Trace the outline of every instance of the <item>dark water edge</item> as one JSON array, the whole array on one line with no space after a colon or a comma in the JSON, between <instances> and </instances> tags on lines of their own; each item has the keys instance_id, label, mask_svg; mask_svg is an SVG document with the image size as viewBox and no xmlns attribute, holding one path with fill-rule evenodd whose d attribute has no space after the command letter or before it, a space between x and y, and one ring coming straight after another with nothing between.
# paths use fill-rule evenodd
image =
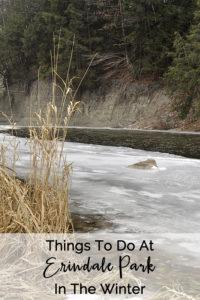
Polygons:
<instances>
[{"instance_id":1,"label":"dark water edge","mask_svg":"<svg viewBox=\"0 0 200 300\"><path fill-rule=\"evenodd\" d=\"M113 229L114 227L111 220L109 220L105 217L99 214L86 214L80 213L82 214L73 213L72 211L71 215L73 227L76 233L77 232L82 233L86 233L93 232L106 229Z\"/></svg>"},{"instance_id":2,"label":"dark water edge","mask_svg":"<svg viewBox=\"0 0 200 300\"><path fill-rule=\"evenodd\" d=\"M200 159L200 133L195 133L163 131L154 131L132 130L121 129L117 130L116 129L78 128L68 128L67 140L65 141L72 142L112 146L128 147L130 148L157 152L168 153L182 156L192 158ZM19 137L29 137L29 131L27 127L18 128L13 131L10 129L3 132L15 135Z\"/></svg>"}]
</instances>

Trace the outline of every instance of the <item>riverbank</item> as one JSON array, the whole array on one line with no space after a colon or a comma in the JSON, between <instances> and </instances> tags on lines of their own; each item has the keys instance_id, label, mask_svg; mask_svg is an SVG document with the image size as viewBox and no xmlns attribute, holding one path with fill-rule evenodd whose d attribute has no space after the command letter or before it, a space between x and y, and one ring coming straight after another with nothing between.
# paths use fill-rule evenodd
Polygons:
<instances>
[{"instance_id":1,"label":"riverbank","mask_svg":"<svg viewBox=\"0 0 200 300\"><path fill-rule=\"evenodd\" d=\"M170 98L167 94L163 83L159 81L150 81L144 82L138 81L125 83L121 80L114 80L108 83L102 83L96 88L92 90L83 90L78 92L75 99L81 102L79 106L80 111L75 112L71 118L70 125L77 127L98 127L125 128L145 130L169 130L173 129L178 130L200 131L200 120L195 120L189 114L186 120L180 120L175 112L172 111L172 103ZM30 125L30 120L34 121L34 113L39 111L44 112L47 104L51 99L52 95L52 81L40 81L36 80L31 82L29 86L24 83L13 85L9 87L9 93L4 89L0 88L0 112L4 112L0 114L0 124L10 124L5 115L11 118L12 122L21 126L26 126ZM55 98L58 112L62 105L62 92L57 88Z\"/></svg>"},{"instance_id":2,"label":"riverbank","mask_svg":"<svg viewBox=\"0 0 200 300\"><path fill-rule=\"evenodd\" d=\"M76 100L81 101L80 106L81 113L79 112L74 113L71 119L71 126L103 127L122 128L143 129L164 129L183 128L179 121L171 111L171 101L165 90L162 82L153 81L153 82L125 82L121 80L114 80L108 83L100 83L97 88L90 90L81 90L76 96ZM0 89L0 112L4 112L8 116L13 117L13 121L17 124L27 126L30 124L30 117L35 112L44 111L47 103L51 100L52 94L52 81L44 81L33 80L27 88L27 83L16 84L9 87L9 93L4 89ZM58 88L56 91L56 105L59 111L62 101L62 93ZM0 124L6 124L8 121L3 114L0 114Z\"/></svg>"},{"instance_id":3,"label":"riverbank","mask_svg":"<svg viewBox=\"0 0 200 300\"><path fill-rule=\"evenodd\" d=\"M126 147L143 150L150 151L179 155L184 157L200 159L200 133L196 132L161 131L157 130L153 131L147 130L116 129L106 128L108 129L100 128L90 128L82 127L84 128L69 127L66 141L73 142L89 144L105 145L109 146ZM1 127L0 129L2 133L3 132L15 135L19 137L25 137L29 138L29 131L28 127L17 127L13 130L9 127Z\"/></svg>"}]
</instances>

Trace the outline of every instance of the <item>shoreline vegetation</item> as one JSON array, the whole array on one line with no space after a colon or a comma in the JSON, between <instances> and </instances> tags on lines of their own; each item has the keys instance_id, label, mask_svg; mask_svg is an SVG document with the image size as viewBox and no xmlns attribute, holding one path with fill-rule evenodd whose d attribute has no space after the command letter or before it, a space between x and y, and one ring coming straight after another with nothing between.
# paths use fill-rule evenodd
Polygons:
<instances>
[{"instance_id":1,"label":"shoreline vegetation","mask_svg":"<svg viewBox=\"0 0 200 300\"><path fill-rule=\"evenodd\" d=\"M68 193L68 189L70 177L71 165L67 163L66 158L63 152L69 121L72 114L78 107L79 102L75 102L75 98L77 90L73 92L71 86L72 82L69 78L69 72L71 65L68 66L66 80L62 79L57 72L58 58L60 44L60 39L57 41L54 37L54 48L52 58L52 93L50 101L47 105L45 111L34 112L30 112L30 126L34 119L37 129L33 127L29 126L29 140L27 141L30 151L30 173L26 181L18 179L15 170L17 159L16 151L20 143L15 139L8 144L7 148L1 145L0 178L0 198L1 196L0 207L1 216L0 221L0 233L66 233L73 232L73 225L69 210ZM59 110L56 105L56 89L62 90L62 103ZM13 124L12 109L9 121L12 127L12 133L16 124ZM6 152L9 151L9 158L11 161L11 166L7 163ZM73 48L70 54L73 55Z\"/></svg>"},{"instance_id":2,"label":"shoreline vegetation","mask_svg":"<svg viewBox=\"0 0 200 300\"><path fill-rule=\"evenodd\" d=\"M183 119L188 117L193 122L199 119L200 114L199 101L199 81L200 71L199 44L200 0L173 1L169 0L129 0L109 1L73 0L64 1L60 0L12 0L6 1L0 0L0 74L5 88L15 83L25 82L28 92L32 82L37 79L38 67L42 78L47 79L51 77L51 60L49 53L53 47L52 34L54 33L55 38L60 40L57 69L63 79L66 74L65 66L71 65L69 77L74 78L73 83L75 87L79 85L79 78L84 77L85 67L95 55L87 76L80 89L93 90L103 82L107 84L114 79L121 79L124 83L136 81L146 83L153 81L163 81L168 94L172 99L172 110L175 110L179 117ZM70 56L72 47L74 47L74 56Z\"/></svg>"},{"instance_id":3,"label":"shoreline vegetation","mask_svg":"<svg viewBox=\"0 0 200 300\"><path fill-rule=\"evenodd\" d=\"M7 168L6 153L7 149L2 145L1 150L0 181L0 193L1 197L0 208L1 213L0 224L0 233L66 233L73 230L72 222L69 211L68 196L68 185L70 177L71 166L67 162L63 152L64 143L66 138L67 131L67 127L62 129L55 129L51 122L57 118L57 107L51 103L47 105L46 114L44 118L40 115L36 115L40 124L39 131L32 128L29 129L30 138L28 142L30 149L30 171L29 178L25 181L18 179L15 170L15 165L17 161L16 150L20 143L16 140L10 141L9 149L12 153L12 167ZM68 106L68 115L65 120L65 125L67 125L68 120L77 103Z\"/></svg>"}]
</instances>

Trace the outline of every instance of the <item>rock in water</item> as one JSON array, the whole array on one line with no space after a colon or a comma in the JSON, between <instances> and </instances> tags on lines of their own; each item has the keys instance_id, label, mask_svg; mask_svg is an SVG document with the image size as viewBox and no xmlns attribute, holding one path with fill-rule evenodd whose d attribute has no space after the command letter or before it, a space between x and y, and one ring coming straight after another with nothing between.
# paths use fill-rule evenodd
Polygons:
<instances>
[{"instance_id":1,"label":"rock in water","mask_svg":"<svg viewBox=\"0 0 200 300\"><path fill-rule=\"evenodd\" d=\"M156 161L153 159L147 159L147 160L136 163L128 166L128 168L143 169L150 169L154 167L158 167Z\"/></svg>"}]
</instances>

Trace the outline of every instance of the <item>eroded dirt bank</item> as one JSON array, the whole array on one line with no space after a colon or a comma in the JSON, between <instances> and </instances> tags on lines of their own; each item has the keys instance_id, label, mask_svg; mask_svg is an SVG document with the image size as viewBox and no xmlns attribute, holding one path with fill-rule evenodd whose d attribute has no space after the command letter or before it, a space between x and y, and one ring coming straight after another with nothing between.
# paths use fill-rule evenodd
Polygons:
<instances>
[{"instance_id":1,"label":"eroded dirt bank","mask_svg":"<svg viewBox=\"0 0 200 300\"><path fill-rule=\"evenodd\" d=\"M171 100L166 94L163 84L160 82L131 82L125 83L116 79L108 84L102 84L92 92L88 90L81 93L77 96L77 100L81 101L80 109L83 112L74 114L71 120L71 126L102 127L124 128L141 129L150 129L166 130L170 129L183 130L200 130L200 121L196 122L192 122L190 118L181 122L171 110ZM45 81L39 81L35 80L30 85L24 84L11 86L9 90L9 99L6 90L0 87L0 111L10 116L11 108L14 117L14 121L19 125L30 125L30 115L39 110L45 111L46 104L51 100L52 86L51 82ZM61 95L58 90L56 104L59 108L61 105ZM0 119L0 124L5 124L9 121L1 114Z\"/></svg>"}]
</instances>

